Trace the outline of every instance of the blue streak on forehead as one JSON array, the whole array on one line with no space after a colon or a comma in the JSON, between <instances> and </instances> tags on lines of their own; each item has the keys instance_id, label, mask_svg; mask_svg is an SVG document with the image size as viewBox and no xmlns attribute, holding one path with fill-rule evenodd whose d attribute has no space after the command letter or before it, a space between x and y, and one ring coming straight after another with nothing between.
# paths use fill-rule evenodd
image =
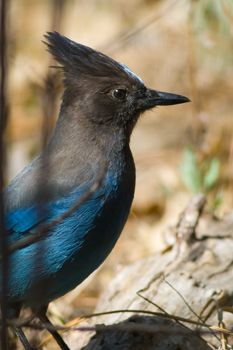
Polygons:
<instances>
[{"instance_id":1,"label":"blue streak on forehead","mask_svg":"<svg viewBox=\"0 0 233 350\"><path fill-rule=\"evenodd\" d=\"M143 80L133 72L131 71L129 67L124 64L121 64L122 67L126 73L132 77L137 80L141 83L144 84Z\"/></svg>"}]
</instances>

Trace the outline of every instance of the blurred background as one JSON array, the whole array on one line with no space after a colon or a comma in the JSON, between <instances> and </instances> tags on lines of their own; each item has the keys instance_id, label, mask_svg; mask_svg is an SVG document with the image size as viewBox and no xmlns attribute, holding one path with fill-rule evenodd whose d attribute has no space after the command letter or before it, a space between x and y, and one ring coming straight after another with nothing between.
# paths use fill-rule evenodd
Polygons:
<instances>
[{"instance_id":1,"label":"blurred background","mask_svg":"<svg viewBox=\"0 0 233 350\"><path fill-rule=\"evenodd\" d=\"M187 96L193 101L189 104L157 108L143 115L134 131L131 142L137 170L137 187L131 214L123 233L114 250L103 266L77 289L50 305L50 312L56 321L66 322L75 319L80 314L93 312L100 294L106 287L112 278L122 266L166 248L175 239L164 234L165 227L175 224L179 215L193 193L202 192L207 194L209 210L221 217L232 209L233 203L233 0L227 0L74 0L10 0L9 31L8 92L9 114L7 133L8 159L7 181L14 177L39 151L49 136L57 116L62 90L62 81L55 69L49 68L54 63L42 43L45 31L56 30L74 40L99 50L127 65L142 78L147 86L164 91L173 92Z\"/></svg>"}]
</instances>

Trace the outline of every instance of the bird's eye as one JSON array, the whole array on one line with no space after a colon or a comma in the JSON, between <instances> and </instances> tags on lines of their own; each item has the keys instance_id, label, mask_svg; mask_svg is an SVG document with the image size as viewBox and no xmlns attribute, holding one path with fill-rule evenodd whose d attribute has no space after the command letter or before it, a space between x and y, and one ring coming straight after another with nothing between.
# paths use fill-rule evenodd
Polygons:
<instances>
[{"instance_id":1,"label":"bird's eye","mask_svg":"<svg viewBox=\"0 0 233 350\"><path fill-rule=\"evenodd\" d=\"M124 100L126 98L127 94L127 90L125 89L114 89L112 92L112 96L116 99L120 100Z\"/></svg>"}]
</instances>

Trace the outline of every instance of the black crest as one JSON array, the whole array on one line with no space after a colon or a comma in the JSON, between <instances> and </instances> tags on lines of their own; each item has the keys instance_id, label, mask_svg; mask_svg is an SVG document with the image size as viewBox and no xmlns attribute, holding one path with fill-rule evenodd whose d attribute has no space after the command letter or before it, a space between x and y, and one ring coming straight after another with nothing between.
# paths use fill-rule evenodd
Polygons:
<instances>
[{"instance_id":1,"label":"black crest","mask_svg":"<svg viewBox=\"0 0 233 350\"><path fill-rule=\"evenodd\" d=\"M50 52L57 62L61 64L65 72L70 73L78 73L83 75L102 76L110 77L123 75L125 79L127 75L124 70L122 65L109 57L84 45L75 42L62 35L57 32L48 32L45 36L46 41L45 42L48 48L49 53Z\"/></svg>"}]
</instances>

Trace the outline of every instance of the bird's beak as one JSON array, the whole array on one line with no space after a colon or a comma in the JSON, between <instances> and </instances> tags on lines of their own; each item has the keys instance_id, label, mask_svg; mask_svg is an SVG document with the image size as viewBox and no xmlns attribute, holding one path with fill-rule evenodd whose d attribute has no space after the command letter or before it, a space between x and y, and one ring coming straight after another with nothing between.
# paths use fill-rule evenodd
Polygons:
<instances>
[{"instance_id":1,"label":"bird's beak","mask_svg":"<svg viewBox=\"0 0 233 350\"><path fill-rule=\"evenodd\" d=\"M183 103L190 102L190 99L184 96L171 93L158 91L149 89L148 88L143 98L141 98L139 103L141 108L145 110L148 109L161 105L170 105L179 104Z\"/></svg>"}]
</instances>

